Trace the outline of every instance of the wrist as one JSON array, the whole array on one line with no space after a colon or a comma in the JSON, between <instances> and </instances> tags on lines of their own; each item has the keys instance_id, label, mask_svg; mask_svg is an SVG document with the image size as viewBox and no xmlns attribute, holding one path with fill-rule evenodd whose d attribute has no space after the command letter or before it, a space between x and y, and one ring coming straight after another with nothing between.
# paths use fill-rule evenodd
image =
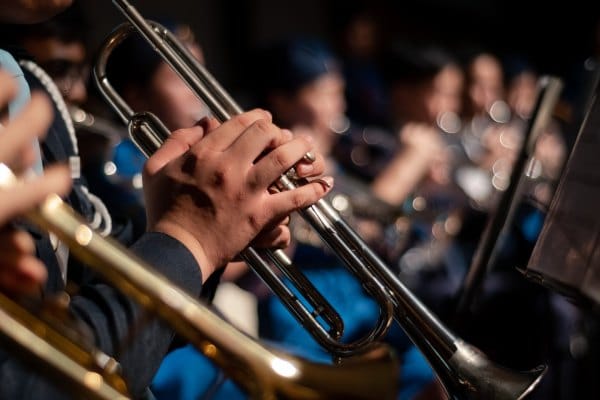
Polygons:
<instances>
[{"instance_id":1,"label":"wrist","mask_svg":"<svg viewBox=\"0 0 600 400\"><path fill-rule=\"evenodd\" d=\"M177 240L188 249L195 259L201 271L203 280L214 272L215 266L213 262L211 262L204 248L195 236L175 222L168 220L161 220L153 227L152 231L160 232L168 235Z\"/></svg>"}]
</instances>

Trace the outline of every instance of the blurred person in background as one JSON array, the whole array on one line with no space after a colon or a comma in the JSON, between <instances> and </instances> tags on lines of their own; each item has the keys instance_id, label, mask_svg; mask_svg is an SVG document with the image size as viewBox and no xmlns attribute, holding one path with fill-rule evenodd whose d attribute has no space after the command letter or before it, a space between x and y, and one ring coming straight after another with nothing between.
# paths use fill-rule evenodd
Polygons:
<instances>
[{"instance_id":1,"label":"blurred person in background","mask_svg":"<svg viewBox=\"0 0 600 400\"><path fill-rule=\"evenodd\" d=\"M465 92L464 113L464 122L461 134L462 145L465 151L467 158L458 172L458 182L472 199L483 208L490 207L497 198L498 192L504 189L508 186L509 169L516 153L521 134L513 129L509 129L501 141L499 137L511 117L510 109L506 101L505 79L503 66L499 58L491 52L480 50L470 55L465 63L467 87Z\"/></svg>"},{"instance_id":2,"label":"blurred person in background","mask_svg":"<svg viewBox=\"0 0 600 400\"><path fill-rule=\"evenodd\" d=\"M275 43L259 52L257 70L260 104L272 112L275 120L295 133L310 136L319 150L326 156L326 170L336 178L336 188L329 199L333 205L344 195L351 205L341 211L367 242L381 244L386 224L393 225L393 220L384 221L361 213L356 204L359 197L367 198L364 203L375 213L382 212L391 207L400 207L404 198L427 172L426 166L437 143L421 137L410 138L399 148L395 138L381 128L361 127L345 115L346 103L344 96L345 83L339 61L325 43L315 38L297 37ZM290 224L295 238L292 260L340 313L345 323L344 341L354 341L374 327L379 307L342 263L295 214ZM327 354L285 308L275 295L259 297L259 324L261 337L303 349L308 355L325 359ZM398 325L394 323L385 340L397 349L401 363L401 370L398 380L400 390L398 399L416 398L433 385L432 372L421 354L409 340ZM355 162L358 158L352 141L362 135L375 139L363 164L350 166L353 150ZM363 142L358 144L364 149L368 143ZM350 160L339 157L346 153ZM386 193L392 202L386 201Z\"/></svg>"},{"instance_id":3,"label":"blurred person in background","mask_svg":"<svg viewBox=\"0 0 600 400\"><path fill-rule=\"evenodd\" d=\"M411 191L405 202L406 219L409 223L410 238L396 266L403 281L417 293L421 299L438 313L443 316L449 300L462 282L468 261L464 257L460 248L455 243L465 224L471 223L464 215L470 210L464 191L455 183L455 167L464 157L459 134L462 128L463 94L465 87L465 77L462 68L451 52L439 46L425 44L417 45L397 41L387 49L383 63L384 76L389 96L389 120L401 139L408 136L417 140L434 140L438 143L437 147L430 149L431 153L426 161L427 175Z\"/></svg>"},{"instance_id":4,"label":"blurred person in background","mask_svg":"<svg viewBox=\"0 0 600 400\"><path fill-rule=\"evenodd\" d=\"M345 82L345 97L347 101L347 115L353 121L362 125L384 125L387 120L388 107L386 92L379 60L384 43L384 36L378 18L376 10L363 5L356 7L349 6L350 10L346 13L340 12L342 20L340 24L338 44L342 72Z\"/></svg>"},{"instance_id":5,"label":"blurred person in background","mask_svg":"<svg viewBox=\"0 0 600 400\"><path fill-rule=\"evenodd\" d=\"M86 20L82 4L77 2L67 10L48 20L37 24L25 25L13 28L14 41L20 43L29 58L52 79L65 103L66 107L63 111L73 122L68 124L77 143L79 154L81 174L86 185L98 200L99 207L106 207L111 216L113 233L124 237L129 235L128 231L132 231L132 238L137 238L145 231L146 223L141 186L141 164L136 172L140 186L136 191L131 184L131 180L120 179L123 175L115 174L111 169L111 154L127 133L125 128L112 123L100 114L90 113L89 79L90 75L90 57L93 55L88 52L87 43L89 25ZM36 69L35 64L27 64Z\"/></svg>"}]
</instances>

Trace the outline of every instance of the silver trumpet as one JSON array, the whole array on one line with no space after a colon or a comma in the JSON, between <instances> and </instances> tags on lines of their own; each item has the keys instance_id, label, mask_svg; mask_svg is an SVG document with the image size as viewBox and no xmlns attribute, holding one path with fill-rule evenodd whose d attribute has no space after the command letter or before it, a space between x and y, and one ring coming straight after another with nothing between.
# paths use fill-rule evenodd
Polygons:
<instances>
[{"instance_id":1,"label":"silver trumpet","mask_svg":"<svg viewBox=\"0 0 600 400\"><path fill-rule=\"evenodd\" d=\"M383 345L374 345L362 355L344 360L341 365L319 364L272 350L239 331L215 314L204 305L159 274L149 265L112 238L102 236L87 225L85 220L56 195L49 195L41 205L26 214L26 219L56 236L70 247L73 254L99 273L116 288L136 301L148 311L158 316L239 384L252 399L292 398L297 399L393 399L396 395L397 361L389 348ZM114 374L100 373L85 366L90 358L99 359L98 352L88 351L81 347L74 348L65 332L47 330L46 325L34 324L27 328L12 327L13 319L5 319L4 311L11 305L0 296L0 334L5 324L17 332L14 340L20 340L19 345L35 356L45 356L51 368L42 373L56 372L76 385L68 387L75 393L87 399L129 399L124 381ZM0 189L9 189L20 182L8 167L0 163ZM104 355L103 364L110 366L117 365L115 361ZM34 331L41 332L40 339L34 341Z\"/></svg>"},{"instance_id":2,"label":"silver trumpet","mask_svg":"<svg viewBox=\"0 0 600 400\"><path fill-rule=\"evenodd\" d=\"M251 247L242 252L245 259L258 275L277 288L276 293L283 292L282 300L308 331L335 356L342 357L361 350L362 346L379 339L388 328L387 316L391 314L427 358L451 399L520 399L533 390L543 377L547 366L541 366L526 372L516 372L493 363L480 351L454 335L406 288L398 278L326 201L320 200L315 204L298 212L317 232L328 246L341 258L367 291L381 304L380 321L372 334L350 348L335 341L341 331L336 329L331 337L324 337L325 331L308 310L298 308L298 300L278 277L270 270L267 262ZM106 74L106 66L111 53L128 35L136 31L141 34L210 109L215 117L222 122L240 113L241 109L205 68L200 64L168 30L156 23L147 21L134 7L124 0L112 0L129 21L113 31L101 48L93 72L95 81L101 93L128 126L130 135L144 153L149 156L164 142L170 133L157 117L147 112L134 113L112 86ZM275 183L279 190L288 190L304 183L291 170ZM267 257L281 268L286 277L294 270L288 259L278 260L279 253L272 253ZM317 305L313 313L318 314L328 306Z\"/></svg>"}]
</instances>

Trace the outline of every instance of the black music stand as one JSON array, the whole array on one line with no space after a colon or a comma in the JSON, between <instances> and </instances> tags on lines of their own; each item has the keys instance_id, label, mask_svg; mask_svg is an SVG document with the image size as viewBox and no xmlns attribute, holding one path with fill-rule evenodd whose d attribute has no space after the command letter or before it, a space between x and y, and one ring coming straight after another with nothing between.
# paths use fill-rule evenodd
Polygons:
<instances>
[{"instance_id":1,"label":"black music stand","mask_svg":"<svg viewBox=\"0 0 600 400\"><path fill-rule=\"evenodd\" d=\"M597 83L572 151L566 164L547 216L529 262L524 272L525 276L574 300L580 305L591 308L597 312L600 310L600 124L600 85Z\"/></svg>"},{"instance_id":2,"label":"black music stand","mask_svg":"<svg viewBox=\"0 0 600 400\"><path fill-rule=\"evenodd\" d=\"M562 81L556 77L546 76L540 79L538 97L533 114L526 127L524 141L512 169L509 186L502 195L496 209L490 217L476 250L462 287L457 297L456 319L457 323L468 315L475 298L482 287L486 275L494 264L498 255L499 248L498 244L504 232L511 224L520 199L521 190L528 163L533 153L538 136L548 125L563 87Z\"/></svg>"}]
</instances>

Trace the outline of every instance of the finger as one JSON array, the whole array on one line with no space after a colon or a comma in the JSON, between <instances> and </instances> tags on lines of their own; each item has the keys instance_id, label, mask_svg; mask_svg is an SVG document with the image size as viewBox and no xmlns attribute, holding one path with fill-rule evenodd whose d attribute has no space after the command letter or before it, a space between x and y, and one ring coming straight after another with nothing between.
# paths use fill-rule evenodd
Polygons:
<instances>
[{"instance_id":1,"label":"finger","mask_svg":"<svg viewBox=\"0 0 600 400\"><path fill-rule=\"evenodd\" d=\"M202 127L203 127L205 132L206 132L205 135L207 135L212 131L220 126L221 124L215 117L209 116L205 116L195 124Z\"/></svg>"},{"instance_id":2,"label":"finger","mask_svg":"<svg viewBox=\"0 0 600 400\"><path fill-rule=\"evenodd\" d=\"M44 95L37 93L32 93L31 100L19 114L19 115L6 125L0 134L0 161L10 165L20 158L22 149L26 146L31 146L31 142L36 138L44 135L53 118L53 112L48 98Z\"/></svg>"},{"instance_id":3,"label":"finger","mask_svg":"<svg viewBox=\"0 0 600 400\"><path fill-rule=\"evenodd\" d=\"M301 137L296 137L273 150L260 159L251 170L249 176L249 180L256 182L257 186L270 185L275 181L284 173L297 164L312 147L310 143Z\"/></svg>"},{"instance_id":4,"label":"finger","mask_svg":"<svg viewBox=\"0 0 600 400\"><path fill-rule=\"evenodd\" d=\"M180 156L186 152L203 138L205 131L204 126L200 124L191 128L183 129L173 132L155 153L147 161L144 168L144 172L152 175L164 167L166 164Z\"/></svg>"},{"instance_id":5,"label":"finger","mask_svg":"<svg viewBox=\"0 0 600 400\"><path fill-rule=\"evenodd\" d=\"M315 203L327 194L333 187L333 177L324 177L291 190L283 191L279 193L269 194L269 198L267 206L272 213L273 219L282 218L298 210L309 206Z\"/></svg>"},{"instance_id":6,"label":"finger","mask_svg":"<svg viewBox=\"0 0 600 400\"><path fill-rule=\"evenodd\" d=\"M43 176L39 177L34 177L26 181L22 181L18 184L0 191L0 224L18 215L21 215L43 201L50 193L55 193L62 195L67 193L71 184L71 179L67 166L52 166L46 170Z\"/></svg>"},{"instance_id":7,"label":"finger","mask_svg":"<svg viewBox=\"0 0 600 400\"><path fill-rule=\"evenodd\" d=\"M4 227L0 233L0 254L6 254L12 251L16 251L20 253L26 253L33 254L35 251L35 244L31 236L27 232L20 230L9 225Z\"/></svg>"},{"instance_id":8,"label":"finger","mask_svg":"<svg viewBox=\"0 0 600 400\"><path fill-rule=\"evenodd\" d=\"M310 162L306 161L304 158L297 163L295 167L296 173L299 177L303 178L319 176L324 172L325 168L325 162L324 157L318 153L314 155L315 157L314 161Z\"/></svg>"},{"instance_id":9,"label":"finger","mask_svg":"<svg viewBox=\"0 0 600 400\"><path fill-rule=\"evenodd\" d=\"M274 229L278 226L282 225L288 225L290 221L290 217L287 215L282 218L276 219L274 219L264 226L263 231L268 231Z\"/></svg>"},{"instance_id":10,"label":"finger","mask_svg":"<svg viewBox=\"0 0 600 400\"><path fill-rule=\"evenodd\" d=\"M231 146L232 156L240 165L243 170L248 169L254 163L271 153L271 151L281 145L290 141L293 137L290 131L283 130L272 124L264 120L258 120L247 129ZM285 162L284 159L279 161ZM285 170L280 171L280 173L284 172Z\"/></svg>"},{"instance_id":11,"label":"finger","mask_svg":"<svg viewBox=\"0 0 600 400\"><path fill-rule=\"evenodd\" d=\"M5 281L10 282L33 282L37 284L42 283L47 279L47 271L43 263L34 255L35 249L35 244L32 237L24 231L11 228L9 230L2 233L2 260L0 266L0 274L4 276Z\"/></svg>"},{"instance_id":12,"label":"finger","mask_svg":"<svg viewBox=\"0 0 600 400\"><path fill-rule=\"evenodd\" d=\"M47 278L47 270L41 261L34 256L22 256L15 259L4 259L0 267L0 286L11 293L20 294L34 294L40 290L40 286L44 284Z\"/></svg>"},{"instance_id":13,"label":"finger","mask_svg":"<svg viewBox=\"0 0 600 400\"><path fill-rule=\"evenodd\" d=\"M246 129L259 120L264 120L270 123L272 121L272 117L270 113L261 109L254 109L254 110L243 113L234 117L229 120L222 123L220 127L211 131L203 142L203 145L209 146L210 148L218 151L222 151L230 147L234 141L246 131Z\"/></svg>"},{"instance_id":14,"label":"finger","mask_svg":"<svg viewBox=\"0 0 600 400\"><path fill-rule=\"evenodd\" d=\"M280 249L283 248L288 247L291 242L291 233L288 226L284 225L279 225L273 229L266 231L261 232L251 243L254 247L258 248L271 249L276 248Z\"/></svg>"},{"instance_id":15,"label":"finger","mask_svg":"<svg viewBox=\"0 0 600 400\"><path fill-rule=\"evenodd\" d=\"M9 102L17 93L18 88L14 78L10 74L3 70L0 70L0 109L3 109Z\"/></svg>"}]
</instances>

